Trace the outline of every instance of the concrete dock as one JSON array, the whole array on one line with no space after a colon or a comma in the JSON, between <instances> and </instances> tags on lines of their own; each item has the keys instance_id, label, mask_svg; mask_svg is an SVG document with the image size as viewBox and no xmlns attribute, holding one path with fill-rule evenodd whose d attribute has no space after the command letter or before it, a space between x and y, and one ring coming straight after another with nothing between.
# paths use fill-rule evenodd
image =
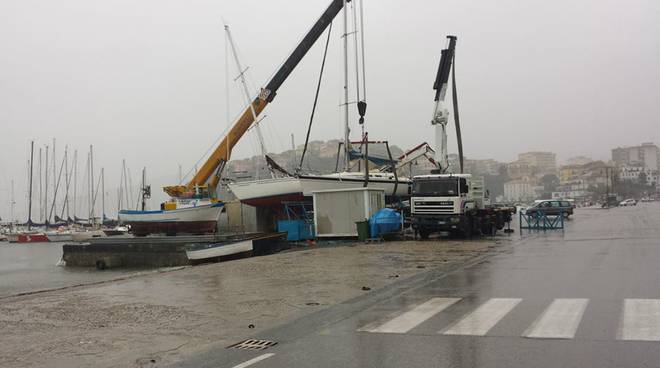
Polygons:
<instances>
[{"instance_id":1,"label":"concrete dock","mask_svg":"<svg viewBox=\"0 0 660 368\"><path fill-rule=\"evenodd\" d=\"M63 259L68 267L95 267L100 269L124 267L147 268L172 267L190 265L191 262L186 255L186 246L192 244L205 244L220 243L253 239L259 239L254 241L254 250L247 255L261 255L275 253L281 249L282 245L277 239L267 240L261 238L270 234L258 233L245 233L241 234L224 234L188 236L110 237L93 238L84 243L68 243L63 245Z\"/></svg>"}]
</instances>

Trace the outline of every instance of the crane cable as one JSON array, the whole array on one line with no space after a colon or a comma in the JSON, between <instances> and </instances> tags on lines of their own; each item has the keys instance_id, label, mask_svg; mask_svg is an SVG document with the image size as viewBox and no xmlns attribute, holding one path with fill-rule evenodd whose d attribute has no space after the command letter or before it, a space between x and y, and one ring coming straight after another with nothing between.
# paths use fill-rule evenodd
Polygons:
<instances>
[{"instance_id":1,"label":"crane cable","mask_svg":"<svg viewBox=\"0 0 660 368\"><path fill-rule=\"evenodd\" d=\"M464 162L462 140L460 126L459 117L458 102L456 82L455 73L455 53L454 53L452 65L452 99L456 132L459 158L460 172L462 175L464 167Z\"/></svg>"},{"instance_id":2,"label":"crane cable","mask_svg":"<svg viewBox=\"0 0 660 368\"><path fill-rule=\"evenodd\" d=\"M332 28L332 22L331 22L328 29L328 36L326 42L318 82L311 114L306 136L305 142L299 165L295 171L298 173L301 171L305 155L307 150L312 126L314 117L319 95L322 79L323 74L327 56L328 49Z\"/></svg>"}]
</instances>

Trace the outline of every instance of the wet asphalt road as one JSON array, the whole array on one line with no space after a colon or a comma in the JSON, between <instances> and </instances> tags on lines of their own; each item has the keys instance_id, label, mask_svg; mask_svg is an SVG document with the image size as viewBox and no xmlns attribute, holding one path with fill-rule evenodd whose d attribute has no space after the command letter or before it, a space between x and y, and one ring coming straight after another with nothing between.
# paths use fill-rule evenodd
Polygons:
<instances>
[{"instance_id":1,"label":"wet asphalt road","mask_svg":"<svg viewBox=\"0 0 660 368\"><path fill-rule=\"evenodd\" d=\"M263 350L218 349L190 358L178 365L184 367L524 367L660 367L660 203L649 203L627 208L578 210L564 231L515 234L518 239L510 245L503 245L499 251L452 270L431 270L349 301L262 333L255 337L279 342L276 346Z\"/></svg>"}]
</instances>

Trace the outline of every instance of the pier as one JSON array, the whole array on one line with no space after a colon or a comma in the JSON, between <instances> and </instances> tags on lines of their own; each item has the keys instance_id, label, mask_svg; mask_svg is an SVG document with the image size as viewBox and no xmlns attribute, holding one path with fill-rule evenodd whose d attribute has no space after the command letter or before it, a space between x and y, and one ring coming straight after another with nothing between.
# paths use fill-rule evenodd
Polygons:
<instances>
[{"instance_id":1,"label":"pier","mask_svg":"<svg viewBox=\"0 0 660 368\"><path fill-rule=\"evenodd\" d=\"M234 258L238 256L261 255L275 253L282 249L282 245L277 237L277 234L259 233L243 233L238 234L175 236L125 237L109 237L93 238L84 243L67 243L63 245L63 259L68 267L95 267L100 269L124 267L143 268L173 267L193 264L186 254L186 247L192 244L205 244L241 242L247 240L252 240L254 250L226 256ZM223 260L220 256L218 260Z\"/></svg>"}]
</instances>

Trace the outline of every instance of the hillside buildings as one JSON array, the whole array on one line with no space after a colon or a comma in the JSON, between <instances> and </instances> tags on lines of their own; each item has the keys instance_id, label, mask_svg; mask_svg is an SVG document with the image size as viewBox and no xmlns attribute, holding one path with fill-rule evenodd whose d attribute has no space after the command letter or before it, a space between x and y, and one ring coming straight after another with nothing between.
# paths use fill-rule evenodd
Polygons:
<instances>
[{"instance_id":1,"label":"hillside buildings","mask_svg":"<svg viewBox=\"0 0 660 368\"><path fill-rule=\"evenodd\" d=\"M552 198L568 198L585 201L589 199L599 192L612 187L613 181L612 172L606 163L602 161L592 161L585 164L580 164L564 165L559 168L559 186L552 193Z\"/></svg>"},{"instance_id":2,"label":"hillside buildings","mask_svg":"<svg viewBox=\"0 0 660 368\"><path fill-rule=\"evenodd\" d=\"M538 174L542 175L556 173L556 154L551 152L544 152L536 151L534 152L519 153L518 158L519 163L528 165L537 169Z\"/></svg>"},{"instance_id":3,"label":"hillside buildings","mask_svg":"<svg viewBox=\"0 0 660 368\"><path fill-rule=\"evenodd\" d=\"M639 146L623 147L619 147L612 149L612 160L617 167L622 167L626 166L633 167L642 167L646 169L657 170L659 169L658 163L660 162L660 151L656 145L652 143L643 143Z\"/></svg>"},{"instance_id":4,"label":"hillside buildings","mask_svg":"<svg viewBox=\"0 0 660 368\"><path fill-rule=\"evenodd\" d=\"M659 183L660 157L660 151L655 144L648 142L638 146L624 147L619 147L612 149L612 160L617 169L618 180L625 185L638 185L647 186L643 189L648 192L652 187L656 192L660 187Z\"/></svg>"},{"instance_id":5,"label":"hillside buildings","mask_svg":"<svg viewBox=\"0 0 660 368\"><path fill-rule=\"evenodd\" d=\"M504 196L505 200L515 202L524 202L533 200L539 198L543 194L545 187L539 183L543 177L549 175L556 175L557 170L556 163L556 154L551 152L533 151L518 154L518 160L507 164L506 169L507 174L511 180L504 184Z\"/></svg>"}]
</instances>

